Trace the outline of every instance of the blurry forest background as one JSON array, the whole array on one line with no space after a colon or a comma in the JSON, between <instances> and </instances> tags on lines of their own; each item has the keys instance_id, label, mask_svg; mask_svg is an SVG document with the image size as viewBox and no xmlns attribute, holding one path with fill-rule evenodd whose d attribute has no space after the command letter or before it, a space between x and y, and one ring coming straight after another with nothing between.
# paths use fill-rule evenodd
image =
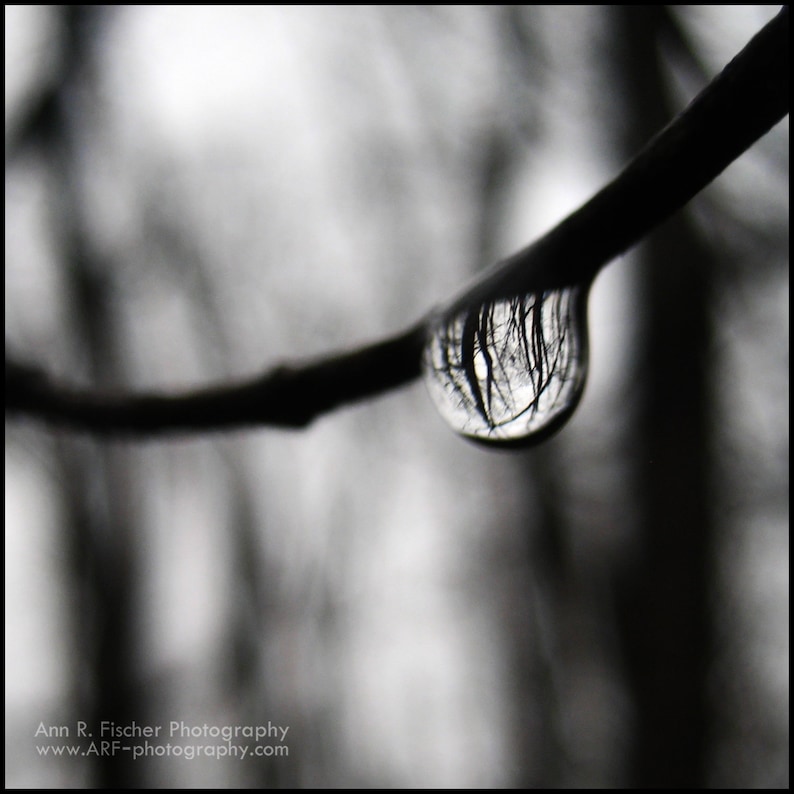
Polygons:
<instances>
[{"instance_id":1,"label":"blurry forest background","mask_svg":"<svg viewBox=\"0 0 794 794\"><path fill-rule=\"evenodd\" d=\"M142 442L100 441L18 420L6 424L6 785L10 787L788 787L788 124L787 118L675 218L598 277L591 301L592 369L580 410L556 438L525 453L498 453L459 440L436 415L422 384L328 415L300 433L266 430ZM6 6L6 346L72 381L124 388L182 388L254 374L278 362L352 347L400 330L456 292L476 271L530 242L597 190L777 12L777 6ZM75 722L288 726L288 756L257 760L40 756L34 734L39 723L74 726Z\"/></svg>"}]
</instances>

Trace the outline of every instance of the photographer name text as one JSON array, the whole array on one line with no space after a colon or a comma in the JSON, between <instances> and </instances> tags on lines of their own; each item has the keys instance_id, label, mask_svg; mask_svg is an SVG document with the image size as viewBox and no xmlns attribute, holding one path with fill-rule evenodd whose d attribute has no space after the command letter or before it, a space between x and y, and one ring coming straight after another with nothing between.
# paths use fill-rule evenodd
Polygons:
<instances>
[{"instance_id":1,"label":"photographer name text","mask_svg":"<svg viewBox=\"0 0 794 794\"><path fill-rule=\"evenodd\" d=\"M284 742L290 726L281 726L268 721L267 725L210 725L205 723L201 725L191 725L181 721L170 721L167 726L161 725L146 725L134 722L127 724L120 724L110 721L100 721L99 726L98 737L104 739L169 738L198 739L220 739L226 741L243 738L258 741L265 739L273 739ZM34 733L34 738L94 738L94 731L90 730L88 722L77 720L73 727L68 725L50 725L40 722Z\"/></svg>"}]
</instances>

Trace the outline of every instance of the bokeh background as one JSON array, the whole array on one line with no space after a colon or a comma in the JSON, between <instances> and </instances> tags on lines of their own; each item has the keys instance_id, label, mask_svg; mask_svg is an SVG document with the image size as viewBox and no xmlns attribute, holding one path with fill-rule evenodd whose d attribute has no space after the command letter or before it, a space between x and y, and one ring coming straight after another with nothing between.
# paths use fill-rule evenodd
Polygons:
<instances>
[{"instance_id":1,"label":"bokeh background","mask_svg":"<svg viewBox=\"0 0 794 794\"><path fill-rule=\"evenodd\" d=\"M788 118L672 220L598 277L591 300L591 375L582 405L558 437L521 454L480 449L458 438L437 417L421 383L323 417L303 432L259 430L142 442L100 441L20 420L6 422L6 786L11 787L772 787L788 787ZM6 6L6 348L72 381L124 389L176 389L250 375L280 362L352 347L400 330L458 291L478 270L528 243L592 194L777 12L777 6ZM288 755L259 760L42 756L38 724L74 726L77 720L141 725L286 725Z\"/></svg>"}]
</instances>

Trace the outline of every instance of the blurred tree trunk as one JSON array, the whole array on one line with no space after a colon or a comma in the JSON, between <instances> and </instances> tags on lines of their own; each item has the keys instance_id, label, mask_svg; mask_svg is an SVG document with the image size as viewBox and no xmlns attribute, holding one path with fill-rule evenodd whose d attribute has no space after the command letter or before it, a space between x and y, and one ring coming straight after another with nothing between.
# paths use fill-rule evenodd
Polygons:
<instances>
[{"instance_id":1,"label":"blurred tree trunk","mask_svg":"<svg viewBox=\"0 0 794 794\"><path fill-rule=\"evenodd\" d=\"M132 759L130 752L101 752L101 742L118 738L100 734L100 723L105 720L119 725L149 724L140 671L140 606L137 599L139 546L131 463L125 448L89 440L69 438L58 447L68 543L68 561L74 594L72 671L75 685L75 719L86 720L98 751L88 755L90 784L97 788L135 788L144 785L146 764ZM86 133L94 122L92 99L95 95L94 62L103 11L87 6L60 6L59 11L63 67L48 100L47 129L32 131L34 141L43 147L42 154L51 172L54 197L52 222L59 251L72 337L94 382L121 387L125 381L124 352L114 306L114 285L107 261L94 253L93 220L88 214L82 188L85 181L83 148L91 144Z\"/></svg>"},{"instance_id":2,"label":"blurred tree trunk","mask_svg":"<svg viewBox=\"0 0 794 794\"><path fill-rule=\"evenodd\" d=\"M713 617L709 602L714 576L714 532L709 489L712 466L713 377L710 365L712 257L689 212L683 211L641 245L639 382L641 391L637 430L637 482L639 499L638 554L620 586L618 597L630 690L636 711L628 784L635 787L700 788L707 783L707 763L710 753L711 711L707 696L708 671L713 651ZM675 25L667 6L614 6L616 71L622 78L625 106L623 115L625 153L630 156L673 115L661 67L660 42L663 32L675 34Z\"/></svg>"}]
</instances>

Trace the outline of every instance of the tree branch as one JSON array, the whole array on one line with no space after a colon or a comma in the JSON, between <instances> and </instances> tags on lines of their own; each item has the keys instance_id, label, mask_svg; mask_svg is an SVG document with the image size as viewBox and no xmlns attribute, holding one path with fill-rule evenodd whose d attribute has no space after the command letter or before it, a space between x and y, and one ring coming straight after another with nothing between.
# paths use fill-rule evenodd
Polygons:
<instances>
[{"instance_id":1,"label":"tree branch","mask_svg":"<svg viewBox=\"0 0 794 794\"><path fill-rule=\"evenodd\" d=\"M423 324L418 324L406 332L359 349L310 362L279 366L249 381L221 385L179 395L149 394L127 395L103 394L70 387L55 382L41 370L6 359L6 412L26 414L99 434L157 435L167 433L193 431L201 432L261 425L289 428L303 428L319 415L346 404L365 399L396 388L419 377L425 333Z\"/></svg>"},{"instance_id":2,"label":"tree branch","mask_svg":"<svg viewBox=\"0 0 794 794\"><path fill-rule=\"evenodd\" d=\"M590 283L601 268L688 202L732 162L789 112L788 7L784 7L773 21L764 27L682 114L653 139L609 185L538 241L495 267L442 311L448 311L522 293ZM368 346L308 363L278 367L245 383L221 385L180 395L152 394L128 395L103 394L58 383L37 368L6 358L6 413L26 415L98 434L127 434L141 436L190 431L199 432L257 425L301 428L320 414L404 385L419 376L429 316L403 333Z\"/></svg>"},{"instance_id":3,"label":"tree branch","mask_svg":"<svg viewBox=\"0 0 794 794\"><path fill-rule=\"evenodd\" d=\"M789 112L789 53L788 6L784 7L692 102L681 114L656 135L612 182L540 239L495 267L455 301L452 309L527 293L591 282L604 265L638 242L653 229L686 204Z\"/></svg>"}]
</instances>

